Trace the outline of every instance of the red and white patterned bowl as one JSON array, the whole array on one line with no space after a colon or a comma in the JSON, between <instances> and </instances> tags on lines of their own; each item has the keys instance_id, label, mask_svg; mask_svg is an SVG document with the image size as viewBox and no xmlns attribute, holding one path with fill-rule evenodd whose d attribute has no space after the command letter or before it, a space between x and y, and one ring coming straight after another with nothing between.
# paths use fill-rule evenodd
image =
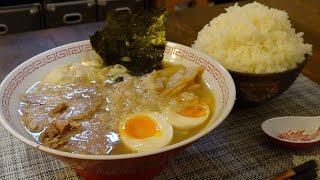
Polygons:
<instances>
[{"instance_id":1,"label":"red and white patterned bowl","mask_svg":"<svg viewBox=\"0 0 320 180\"><path fill-rule=\"evenodd\" d=\"M215 96L216 106L214 110L214 114L207 127L202 131L196 135L184 141L159 149L147 152L119 155L90 155L74 154L53 149L38 144L26 130L22 124L22 120L18 112L20 95L26 92L28 88L43 77L50 70L63 65L74 62L81 61L86 53L95 53L91 46L89 40L69 44L52 49L33 57L22 64L15 69L5 78L0 87L0 98L1 106L0 115L0 120L3 125L10 133L23 142L60 160L71 166L81 175L87 178L95 178L108 176L109 178L113 177L119 179L129 177L135 177L140 179L144 179L155 175L170 157L184 149L188 146L214 129L226 118L232 109L235 101L236 94L234 82L227 70L214 59L198 51L186 46L171 42L167 42L163 60L175 63L180 63L189 66L198 65L204 67L203 79L210 88Z\"/></svg>"},{"instance_id":2,"label":"red and white patterned bowl","mask_svg":"<svg viewBox=\"0 0 320 180\"><path fill-rule=\"evenodd\" d=\"M281 117L277 117L269 119L263 122L261 126L262 130L268 139L271 142L283 147L292 149L297 150L303 150L308 149L312 147L320 145L320 116L305 117L303 116L285 116ZM281 139L281 134L283 135ZM283 134L286 133L285 136ZM300 133L297 132L300 131Z\"/></svg>"}]
</instances>

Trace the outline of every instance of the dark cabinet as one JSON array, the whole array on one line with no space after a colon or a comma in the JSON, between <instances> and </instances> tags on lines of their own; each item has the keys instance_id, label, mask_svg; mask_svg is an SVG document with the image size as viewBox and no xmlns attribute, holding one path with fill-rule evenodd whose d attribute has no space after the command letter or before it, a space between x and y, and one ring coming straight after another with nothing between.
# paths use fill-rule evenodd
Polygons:
<instances>
[{"instance_id":1,"label":"dark cabinet","mask_svg":"<svg viewBox=\"0 0 320 180\"><path fill-rule=\"evenodd\" d=\"M31 3L33 4L20 5L16 5L6 6L0 7L0 35L4 35L4 34L21 32L26 31L35 30L44 28L44 23L42 13L42 7L40 3Z\"/></svg>"},{"instance_id":2,"label":"dark cabinet","mask_svg":"<svg viewBox=\"0 0 320 180\"><path fill-rule=\"evenodd\" d=\"M138 8L141 9L145 9L148 5L148 0L0 0L0 35L4 35L10 33L14 33L27 31L68 25L85 23L99 21L105 21L107 13L112 10L121 11L131 11Z\"/></svg>"},{"instance_id":3,"label":"dark cabinet","mask_svg":"<svg viewBox=\"0 0 320 180\"><path fill-rule=\"evenodd\" d=\"M45 15L45 21L48 28L66 25L77 24L97 21L96 12L96 1L94 0L80 0L78 1L54 2L45 2L44 5L45 12L44 17Z\"/></svg>"},{"instance_id":4,"label":"dark cabinet","mask_svg":"<svg viewBox=\"0 0 320 180\"><path fill-rule=\"evenodd\" d=\"M145 5L144 0L97 0L97 16L99 21L102 21L106 19L106 15L108 11L114 10L119 11L132 11L133 9L140 8L144 8Z\"/></svg>"}]
</instances>

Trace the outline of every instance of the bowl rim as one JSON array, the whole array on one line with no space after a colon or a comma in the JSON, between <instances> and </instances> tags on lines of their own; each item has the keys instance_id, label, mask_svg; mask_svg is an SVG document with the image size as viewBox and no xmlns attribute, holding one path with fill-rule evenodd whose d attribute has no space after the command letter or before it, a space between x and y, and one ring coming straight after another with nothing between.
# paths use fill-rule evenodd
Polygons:
<instances>
[{"instance_id":1,"label":"bowl rim","mask_svg":"<svg viewBox=\"0 0 320 180\"><path fill-rule=\"evenodd\" d=\"M206 135L222 123L230 113L235 103L236 95L236 90L234 81L228 70L223 67L218 61L211 57L197 50L187 46L178 43L167 41L166 44L170 44L176 46L192 50L199 54L207 59L216 63L215 65L218 66L221 71L224 71L225 76L231 82L229 87L230 91L230 102L229 106L226 106L225 113L218 117L213 124L204 130L193 136L183 141L157 149L149 151L126 154L108 155L95 155L77 154L58 150L47 147L30 140L21 135L17 132L4 120L0 113L0 121L1 123L9 133L24 143L32 147L49 154L62 157L78 159L89 160L111 160L132 159L137 158L159 154L172 150L177 149L184 146L189 145L199 139ZM84 41L79 41L52 48L45 51L28 59L24 62L11 71L0 84L0 89L3 89L4 85L16 70L26 64L33 59L40 57L49 52L55 50L59 48L64 48L72 45L84 43L89 42L89 40L82 40Z\"/></svg>"},{"instance_id":2,"label":"bowl rim","mask_svg":"<svg viewBox=\"0 0 320 180\"><path fill-rule=\"evenodd\" d=\"M256 74L245 72L239 72L231 70L230 70L226 68L229 73L236 75L248 76L255 77L265 77L281 75L296 71L297 70L301 69L306 65L309 60L310 55L305 55L305 59L295 67L291 69L279 72L272 73L268 73Z\"/></svg>"}]
</instances>

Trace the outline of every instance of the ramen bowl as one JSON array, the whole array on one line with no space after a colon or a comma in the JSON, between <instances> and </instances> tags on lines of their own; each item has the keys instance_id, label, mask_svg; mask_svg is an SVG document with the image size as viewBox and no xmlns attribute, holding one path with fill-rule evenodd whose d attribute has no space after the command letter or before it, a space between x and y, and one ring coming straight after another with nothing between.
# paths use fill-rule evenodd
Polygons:
<instances>
[{"instance_id":1,"label":"ramen bowl","mask_svg":"<svg viewBox=\"0 0 320 180\"><path fill-rule=\"evenodd\" d=\"M0 115L0 120L4 127L13 135L24 143L34 148L35 151L42 151L69 165L80 175L87 179L124 179L128 178L139 179L149 179L159 173L170 157L181 151L216 128L228 115L232 109L235 101L236 93L234 82L227 70L216 61L208 56L186 46L171 42L167 42L164 54L164 61L189 66L202 66L204 70L202 77L205 82L215 96L215 106L206 126L202 131L192 137L178 143L154 150L139 153L112 155L91 155L77 154L51 149L36 142L32 136L28 133L23 124L21 115L18 113L20 98L33 84L40 80L51 70L71 63L80 61L86 56L91 53L95 53L91 46L90 42L87 40L64 45L47 51L29 59L15 69L5 78L0 87L0 98L1 106Z\"/></svg>"}]
</instances>

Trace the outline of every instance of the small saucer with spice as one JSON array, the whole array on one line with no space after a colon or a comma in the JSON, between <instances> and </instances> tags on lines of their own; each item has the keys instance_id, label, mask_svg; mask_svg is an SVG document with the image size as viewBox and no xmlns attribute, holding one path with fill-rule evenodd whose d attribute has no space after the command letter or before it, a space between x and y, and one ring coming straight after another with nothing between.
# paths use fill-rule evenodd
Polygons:
<instances>
[{"instance_id":1,"label":"small saucer with spice","mask_svg":"<svg viewBox=\"0 0 320 180\"><path fill-rule=\"evenodd\" d=\"M312 147L320 144L320 116L307 117L299 116L286 116L273 118L267 120L262 123L261 127L263 131L271 141L279 145L290 148L297 149L304 149Z\"/></svg>"}]
</instances>

